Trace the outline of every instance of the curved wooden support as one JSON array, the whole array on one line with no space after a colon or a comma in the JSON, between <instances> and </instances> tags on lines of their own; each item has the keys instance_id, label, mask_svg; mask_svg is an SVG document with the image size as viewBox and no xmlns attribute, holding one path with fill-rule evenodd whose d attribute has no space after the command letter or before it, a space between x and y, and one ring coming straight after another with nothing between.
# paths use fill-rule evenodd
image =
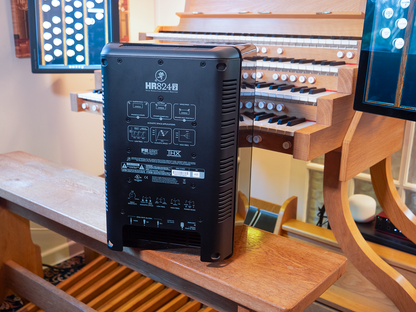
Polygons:
<instances>
[{"instance_id":1,"label":"curved wooden support","mask_svg":"<svg viewBox=\"0 0 416 312\"><path fill-rule=\"evenodd\" d=\"M391 169L391 158L390 156L376 164L370 168L373 187L380 204L386 214L392 222L407 238L416 243L416 216L403 202L398 193L394 184Z\"/></svg>"},{"instance_id":2,"label":"curved wooden support","mask_svg":"<svg viewBox=\"0 0 416 312\"><path fill-rule=\"evenodd\" d=\"M360 272L371 282L375 285L389 297L401 311L416 311L416 289L411 285L409 281L380 258L369 246L364 239L356 226L351 214L348 200L347 181L340 181L339 177L341 161L341 153L333 151L325 155L324 184L324 198L327 214L334 234L339 244L347 257Z\"/></svg>"}]
</instances>

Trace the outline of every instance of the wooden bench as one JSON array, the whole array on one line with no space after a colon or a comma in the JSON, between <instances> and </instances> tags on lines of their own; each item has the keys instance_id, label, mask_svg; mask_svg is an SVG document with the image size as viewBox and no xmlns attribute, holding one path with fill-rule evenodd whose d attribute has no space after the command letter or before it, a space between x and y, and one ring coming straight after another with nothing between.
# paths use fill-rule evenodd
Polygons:
<instances>
[{"instance_id":1,"label":"wooden bench","mask_svg":"<svg viewBox=\"0 0 416 312\"><path fill-rule=\"evenodd\" d=\"M59 304L61 311L93 311L91 308L69 296L64 292L50 285L38 276L41 264L34 245L30 240L29 219L44 226L163 284L220 311L303 311L345 272L347 264L346 257L313 247L279 236L246 226L237 226L235 230L235 244L233 257L220 262L210 263L201 262L197 254L168 251L156 251L125 248L123 252L110 251L106 245L104 179L65 167L22 152L14 152L0 155L0 299L4 298L9 287L44 310L54 311Z\"/></svg>"}]
</instances>

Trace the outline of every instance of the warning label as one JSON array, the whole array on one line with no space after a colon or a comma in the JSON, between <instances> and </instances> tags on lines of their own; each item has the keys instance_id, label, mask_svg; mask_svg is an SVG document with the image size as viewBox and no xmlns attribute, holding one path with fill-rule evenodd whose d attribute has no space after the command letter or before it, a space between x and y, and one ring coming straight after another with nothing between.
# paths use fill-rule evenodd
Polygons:
<instances>
[{"instance_id":1,"label":"warning label","mask_svg":"<svg viewBox=\"0 0 416 312\"><path fill-rule=\"evenodd\" d=\"M150 175L154 175L170 177L188 178L201 179L205 179L205 171L202 169L168 166L164 165L152 164L141 163L125 162L121 162L121 172L126 173L132 173ZM154 182L163 183L167 183L172 184L172 182L152 181Z\"/></svg>"}]
</instances>

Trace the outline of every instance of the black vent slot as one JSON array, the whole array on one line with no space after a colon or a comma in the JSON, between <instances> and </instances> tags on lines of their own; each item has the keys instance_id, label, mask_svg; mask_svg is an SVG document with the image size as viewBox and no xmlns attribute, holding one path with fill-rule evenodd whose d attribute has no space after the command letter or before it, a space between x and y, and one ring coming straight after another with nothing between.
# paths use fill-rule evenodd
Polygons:
<instances>
[{"instance_id":1,"label":"black vent slot","mask_svg":"<svg viewBox=\"0 0 416 312\"><path fill-rule=\"evenodd\" d=\"M221 144L220 142L221 149L225 149L234 146L235 137L235 133L233 132L227 132L229 133L221 134Z\"/></svg>"},{"instance_id":2,"label":"black vent slot","mask_svg":"<svg viewBox=\"0 0 416 312\"><path fill-rule=\"evenodd\" d=\"M233 182L234 180L233 176L229 177L225 179L220 180L219 183L219 187L221 188L227 186L228 184Z\"/></svg>"},{"instance_id":3,"label":"black vent slot","mask_svg":"<svg viewBox=\"0 0 416 312\"><path fill-rule=\"evenodd\" d=\"M233 189L231 188L221 193L220 194L219 198L218 213L218 221L219 223L223 222L232 216L233 194Z\"/></svg>"},{"instance_id":4,"label":"black vent slot","mask_svg":"<svg viewBox=\"0 0 416 312\"><path fill-rule=\"evenodd\" d=\"M236 124L236 123L235 119L232 119L228 120L222 121L222 128L232 126Z\"/></svg>"},{"instance_id":5,"label":"black vent slot","mask_svg":"<svg viewBox=\"0 0 416 312\"><path fill-rule=\"evenodd\" d=\"M227 81L223 81L222 96L222 113L224 114L236 112L237 108L237 90L238 92L237 84L237 80L225 80Z\"/></svg>"},{"instance_id":6,"label":"black vent slot","mask_svg":"<svg viewBox=\"0 0 416 312\"><path fill-rule=\"evenodd\" d=\"M139 226L133 226L129 225L123 227L123 231L124 245L134 247L142 246L146 243L150 244L154 243L167 245L166 247L174 246L197 247L201 247L201 238L199 233L191 231L181 231L147 227ZM138 242L139 239L142 242Z\"/></svg>"},{"instance_id":7,"label":"black vent slot","mask_svg":"<svg viewBox=\"0 0 416 312\"><path fill-rule=\"evenodd\" d=\"M232 156L230 157L220 161L220 174L225 174L231 171L233 171L234 167L234 157Z\"/></svg>"}]
</instances>

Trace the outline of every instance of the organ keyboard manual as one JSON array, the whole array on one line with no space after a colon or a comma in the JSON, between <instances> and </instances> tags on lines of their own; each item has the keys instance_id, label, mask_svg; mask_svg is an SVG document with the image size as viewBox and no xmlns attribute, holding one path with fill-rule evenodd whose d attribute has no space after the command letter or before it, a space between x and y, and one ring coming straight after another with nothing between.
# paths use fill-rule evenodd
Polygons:
<instances>
[{"instance_id":1,"label":"organ keyboard manual","mask_svg":"<svg viewBox=\"0 0 416 312\"><path fill-rule=\"evenodd\" d=\"M242 58L256 56L256 47L250 44L233 46L184 44L157 44L151 43L109 44L104 47L101 56L103 80L103 107L108 247L114 250L122 250L123 246L147 248L158 248L193 247L200 248L201 261L214 261L232 256L235 207L237 188L237 174L240 82Z\"/></svg>"}]
</instances>

